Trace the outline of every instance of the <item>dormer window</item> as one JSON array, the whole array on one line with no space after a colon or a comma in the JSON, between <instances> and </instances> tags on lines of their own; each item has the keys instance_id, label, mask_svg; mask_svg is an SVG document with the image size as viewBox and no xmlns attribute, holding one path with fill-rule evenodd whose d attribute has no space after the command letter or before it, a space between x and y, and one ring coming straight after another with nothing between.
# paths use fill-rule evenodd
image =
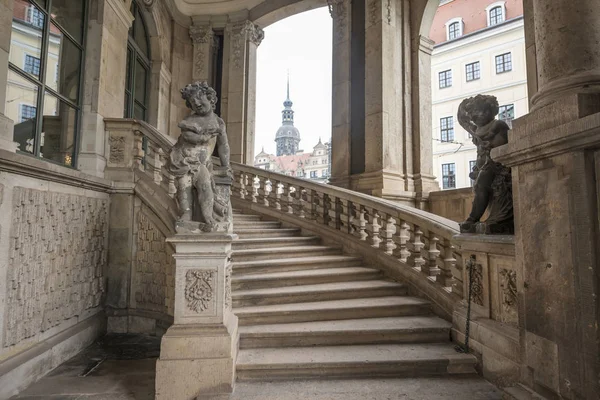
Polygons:
<instances>
[{"instance_id":1,"label":"dormer window","mask_svg":"<svg viewBox=\"0 0 600 400\"><path fill-rule=\"evenodd\" d=\"M506 9L504 1L500 1L492 4L487 7L486 10L488 26L493 26L502 23L506 20Z\"/></svg>"},{"instance_id":2,"label":"dormer window","mask_svg":"<svg viewBox=\"0 0 600 400\"><path fill-rule=\"evenodd\" d=\"M447 40L453 40L458 38L462 36L463 34L463 21L461 17L452 19L446 23Z\"/></svg>"}]
</instances>

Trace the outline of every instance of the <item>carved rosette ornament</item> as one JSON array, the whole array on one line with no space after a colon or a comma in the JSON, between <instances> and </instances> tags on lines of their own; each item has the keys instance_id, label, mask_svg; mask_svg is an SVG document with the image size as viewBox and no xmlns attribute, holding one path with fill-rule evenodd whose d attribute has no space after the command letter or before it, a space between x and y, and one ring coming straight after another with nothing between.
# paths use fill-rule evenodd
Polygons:
<instances>
[{"instance_id":1,"label":"carved rosette ornament","mask_svg":"<svg viewBox=\"0 0 600 400\"><path fill-rule=\"evenodd\" d=\"M208 309L214 297L214 279L215 271L201 270L188 270L185 277L186 279L185 294L186 304L188 309L197 313L201 313Z\"/></svg>"}]
</instances>

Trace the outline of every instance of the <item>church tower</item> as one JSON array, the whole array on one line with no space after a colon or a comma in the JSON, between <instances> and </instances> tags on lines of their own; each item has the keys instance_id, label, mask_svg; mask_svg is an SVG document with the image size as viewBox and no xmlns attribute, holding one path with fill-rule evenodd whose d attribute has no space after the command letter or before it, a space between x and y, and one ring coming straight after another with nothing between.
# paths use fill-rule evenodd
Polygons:
<instances>
[{"instance_id":1,"label":"church tower","mask_svg":"<svg viewBox=\"0 0 600 400\"><path fill-rule=\"evenodd\" d=\"M300 135L299 131L294 125L294 112L292 108L293 103L290 99L289 88L289 75L288 73L287 88L287 97L283 104L284 104L284 109L282 112L282 126L278 129L275 140L277 145L276 156L288 155L293 155L297 153L299 149Z\"/></svg>"}]
</instances>

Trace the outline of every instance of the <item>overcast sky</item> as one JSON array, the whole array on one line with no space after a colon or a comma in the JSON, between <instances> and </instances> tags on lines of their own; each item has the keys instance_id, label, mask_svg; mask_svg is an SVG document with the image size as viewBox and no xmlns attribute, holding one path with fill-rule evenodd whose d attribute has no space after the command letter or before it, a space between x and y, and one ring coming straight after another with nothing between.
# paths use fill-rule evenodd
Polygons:
<instances>
[{"instance_id":1,"label":"overcast sky","mask_svg":"<svg viewBox=\"0 0 600 400\"><path fill-rule=\"evenodd\" d=\"M307 152L312 151L320 136L323 142L329 141L331 134L332 24L332 19L326 6L287 18L265 28L265 37L258 49L256 123L255 154L261 151L262 146L269 153L274 154L276 146L274 141L277 130L281 125L281 113L286 95L286 82L288 69L290 74L290 95L295 113L295 126L299 129L301 137L300 148Z\"/></svg>"}]
</instances>

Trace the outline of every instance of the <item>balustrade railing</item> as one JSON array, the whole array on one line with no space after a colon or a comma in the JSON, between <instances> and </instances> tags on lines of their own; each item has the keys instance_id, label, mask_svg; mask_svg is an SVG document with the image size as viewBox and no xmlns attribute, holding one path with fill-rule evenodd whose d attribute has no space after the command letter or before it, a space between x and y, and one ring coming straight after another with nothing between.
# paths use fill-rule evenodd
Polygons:
<instances>
[{"instance_id":1,"label":"balustrade railing","mask_svg":"<svg viewBox=\"0 0 600 400\"><path fill-rule=\"evenodd\" d=\"M281 213L311 222L318 226L328 227L353 240L359 241L396 260L400 268L411 268L449 294L462 298L462 257L458 247L453 244L453 236L459 233L458 224L452 221L418 209L337 187L317 183L280 174L241 164L233 163L235 179L232 196L242 201L262 206Z\"/></svg>"}]
</instances>

